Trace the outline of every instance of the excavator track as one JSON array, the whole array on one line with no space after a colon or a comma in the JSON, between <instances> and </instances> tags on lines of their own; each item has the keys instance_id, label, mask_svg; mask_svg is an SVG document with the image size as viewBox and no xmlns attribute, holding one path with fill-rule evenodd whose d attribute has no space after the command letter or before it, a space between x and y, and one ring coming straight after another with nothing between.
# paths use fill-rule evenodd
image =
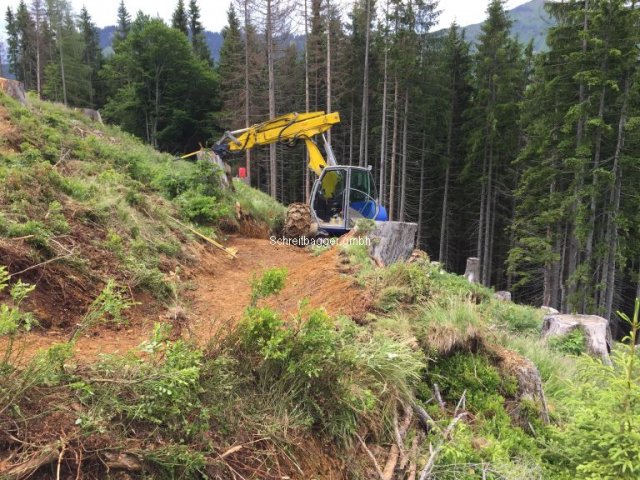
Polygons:
<instances>
[{"instance_id":1,"label":"excavator track","mask_svg":"<svg viewBox=\"0 0 640 480\"><path fill-rule=\"evenodd\" d=\"M288 207L285 219L284 232L285 236L289 238L310 237L314 237L317 233L318 227L316 222L315 222L309 205L305 203L293 203Z\"/></svg>"}]
</instances>

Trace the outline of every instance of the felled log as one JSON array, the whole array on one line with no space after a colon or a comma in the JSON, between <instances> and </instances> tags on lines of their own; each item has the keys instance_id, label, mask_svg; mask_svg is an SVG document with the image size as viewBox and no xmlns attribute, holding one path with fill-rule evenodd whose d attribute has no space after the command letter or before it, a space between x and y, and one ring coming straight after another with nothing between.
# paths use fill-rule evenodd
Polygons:
<instances>
[{"instance_id":1,"label":"felled log","mask_svg":"<svg viewBox=\"0 0 640 480\"><path fill-rule=\"evenodd\" d=\"M610 360L609 356L610 348L608 337L608 320L602 317L594 315L564 314L545 315L541 332L542 338L548 338L556 336L565 336L574 330L580 328L584 331L587 345L587 351L593 356L601 358L603 362L609 364Z\"/></svg>"},{"instance_id":2,"label":"felled log","mask_svg":"<svg viewBox=\"0 0 640 480\"><path fill-rule=\"evenodd\" d=\"M13 98L19 101L22 105L27 105L28 103L25 92L24 84L21 82L0 77L0 90L8 95Z\"/></svg>"},{"instance_id":3,"label":"felled log","mask_svg":"<svg viewBox=\"0 0 640 480\"><path fill-rule=\"evenodd\" d=\"M373 258L384 265L388 265L409 259L415 247L417 228L417 223L388 221L386 222L376 222L375 228L367 235L371 241L370 249L370 253Z\"/></svg>"},{"instance_id":4,"label":"felled log","mask_svg":"<svg viewBox=\"0 0 640 480\"><path fill-rule=\"evenodd\" d=\"M471 283L476 283L480 281L480 269L479 258L475 257L469 257L467 260L465 274L464 272L464 277Z\"/></svg>"}]
</instances>

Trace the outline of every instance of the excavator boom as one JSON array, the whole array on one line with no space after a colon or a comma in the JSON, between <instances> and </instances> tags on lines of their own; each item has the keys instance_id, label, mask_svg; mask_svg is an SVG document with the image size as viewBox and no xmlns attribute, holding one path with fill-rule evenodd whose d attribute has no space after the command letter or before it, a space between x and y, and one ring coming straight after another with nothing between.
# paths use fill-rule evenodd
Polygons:
<instances>
[{"instance_id":1,"label":"excavator boom","mask_svg":"<svg viewBox=\"0 0 640 480\"><path fill-rule=\"evenodd\" d=\"M300 140L304 141L309 154L309 168L319 176L324 168L328 165L336 165L331 153L328 152L329 163L323 156L313 139L317 135L321 135L328 131L332 126L340 122L339 113L310 112L308 113L294 113L283 115L259 124L247 128L225 133L221 140L214 147L215 152L222 155L228 152L238 152L248 150L258 146L263 146L275 143L282 143L293 146ZM325 143L325 148L330 152L330 147Z\"/></svg>"}]
</instances>

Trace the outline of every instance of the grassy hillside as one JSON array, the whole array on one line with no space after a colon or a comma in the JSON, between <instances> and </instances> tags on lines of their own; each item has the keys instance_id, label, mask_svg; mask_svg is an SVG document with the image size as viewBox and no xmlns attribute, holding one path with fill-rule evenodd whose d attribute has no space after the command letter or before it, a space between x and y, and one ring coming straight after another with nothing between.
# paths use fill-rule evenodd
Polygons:
<instances>
[{"instance_id":1,"label":"grassy hillside","mask_svg":"<svg viewBox=\"0 0 640 480\"><path fill-rule=\"evenodd\" d=\"M442 270L424 255L406 263L378 269L361 245L336 246L346 275L369 294L369 311L355 320L345 316L332 317L301 299L297 313L287 318L268 306L271 297L303 274L295 266L246 273L253 293L238 323L226 325L204 346L182 335L176 323L158 322L148 340L130 354L102 355L94 362L81 362L73 355L79 335L125 322L134 306L130 292L148 292L144 307L164 306L181 294L182 280L172 273L197 261L200 250L196 238L173 220L191 221L212 236L228 230L243 231L234 214L236 200L257 221L276 227L283 208L257 192L239 185L235 193L221 191L214 180L217 174L208 164L189 164L158 153L112 127L99 126L63 107L35 101L27 109L0 95L0 176L3 180L0 201L0 473L7 478L87 478L354 479L422 477L444 479L638 478L640 374L634 349L621 345L612 368L583 356L585 338L576 335L547 344L538 338L543 314L538 309L497 301L492 292ZM22 332L36 326L38 320L65 327L68 338L28 358L19 357Z\"/></svg>"},{"instance_id":2,"label":"grassy hillside","mask_svg":"<svg viewBox=\"0 0 640 480\"><path fill-rule=\"evenodd\" d=\"M0 195L0 264L6 265L11 273L24 271L20 278L29 282L38 282L39 287L29 301L43 326L65 327L73 324L110 279L132 291L145 293L164 302L173 294L170 273L194 262L195 236L175 220L198 223L203 232L215 238L219 232L236 230L242 227L236 219L236 202L261 222L275 226L284 209L264 195L239 183L235 192L223 191L217 182L220 174L212 164L180 161L145 146L117 129L96 124L79 113L32 99L32 108L28 109L0 94L0 175L3 185Z\"/></svg>"}]
</instances>

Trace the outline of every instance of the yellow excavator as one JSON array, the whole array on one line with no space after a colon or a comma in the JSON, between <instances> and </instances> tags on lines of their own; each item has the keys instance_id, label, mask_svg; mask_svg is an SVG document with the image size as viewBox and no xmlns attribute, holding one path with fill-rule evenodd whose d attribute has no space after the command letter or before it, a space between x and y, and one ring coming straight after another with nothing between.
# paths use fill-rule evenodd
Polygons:
<instances>
[{"instance_id":1,"label":"yellow excavator","mask_svg":"<svg viewBox=\"0 0 640 480\"><path fill-rule=\"evenodd\" d=\"M289 206L285 223L285 233L292 237L310 236L320 233L335 235L345 233L355 226L356 221L363 218L379 221L388 221L387 211L380 203L370 167L338 165L330 145L324 134L341 120L338 112L327 113L320 111L305 113L291 113L239 130L225 132L224 136L213 146L213 152L222 158L233 152L241 152L255 147L279 143L293 146L301 140L305 143L309 159L308 168L317 175L312 191L309 204L295 203ZM326 160L313 138L319 135L323 141Z\"/></svg>"}]
</instances>

